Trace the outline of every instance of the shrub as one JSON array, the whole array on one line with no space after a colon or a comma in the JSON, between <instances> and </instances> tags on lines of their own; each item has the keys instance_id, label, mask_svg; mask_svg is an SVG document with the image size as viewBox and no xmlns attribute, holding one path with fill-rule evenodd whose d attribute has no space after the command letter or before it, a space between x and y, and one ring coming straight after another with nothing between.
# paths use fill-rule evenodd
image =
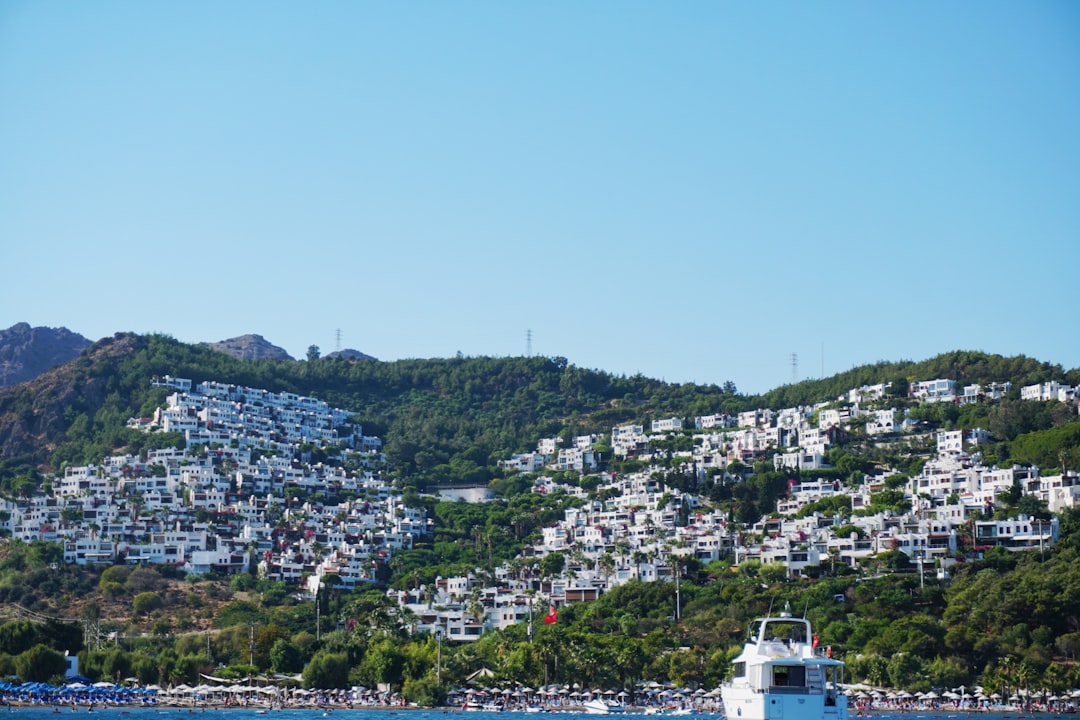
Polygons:
<instances>
[{"instance_id":1,"label":"shrub","mask_svg":"<svg viewBox=\"0 0 1080 720\"><path fill-rule=\"evenodd\" d=\"M161 596L155 592L143 592L136 595L133 600L133 611L136 616L143 616L163 607L164 602Z\"/></svg>"}]
</instances>

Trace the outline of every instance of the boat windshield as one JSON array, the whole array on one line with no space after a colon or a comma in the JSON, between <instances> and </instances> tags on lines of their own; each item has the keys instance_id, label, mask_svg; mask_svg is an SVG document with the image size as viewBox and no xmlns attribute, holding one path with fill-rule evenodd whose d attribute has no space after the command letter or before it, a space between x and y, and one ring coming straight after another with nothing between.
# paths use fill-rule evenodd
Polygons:
<instances>
[{"instance_id":1,"label":"boat windshield","mask_svg":"<svg viewBox=\"0 0 1080 720\"><path fill-rule=\"evenodd\" d=\"M766 642L779 642L791 644L804 643L808 641L808 623L801 619L783 619L769 618L756 621L751 627L751 639Z\"/></svg>"}]
</instances>

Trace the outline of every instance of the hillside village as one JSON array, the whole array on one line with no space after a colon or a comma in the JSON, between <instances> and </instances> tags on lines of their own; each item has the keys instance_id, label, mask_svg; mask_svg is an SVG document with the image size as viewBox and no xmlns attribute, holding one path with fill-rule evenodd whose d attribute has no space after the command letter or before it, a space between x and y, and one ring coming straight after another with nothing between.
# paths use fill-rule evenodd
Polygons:
<instances>
[{"instance_id":1,"label":"hillside village","mask_svg":"<svg viewBox=\"0 0 1080 720\"><path fill-rule=\"evenodd\" d=\"M456 641L474 640L486 631L541 619L553 607L592 600L610 589L633 580L676 580L686 560L745 562L752 559L795 576L825 565L857 567L862 559L897 550L930 577L944 579L957 558L996 546L1017 550L1048 548L1058 540L1059 520L1021 516L1006 520L980 519L1005 494L1019 490L1053 512L1078 504L1080 477L1075 473L1043 474L1039 467L984 467L978 446L989 439L983 430L926 432L902 409L888 407L887 384L854 388L836 402L812 406L695 417L693 423L674 417L612 428L610 435L539 439L535 452L515 455L499 463L505 472L535 475L532 492L548 495L563 493L579 500L512 563L487 573L439 579L431 586L387 591L419 629ZM186 448L104 458L99 465L68 467L39 493L0 500L0 533L27 542L39 540L62 542L65 562L79 564L170 565L189 574L255 572L311 596L326 586L360 588L387 577L393 555L434 534L433 521L380 476L384 461L381 439L365 435L350 413L313 398L214 382L197 383L169 376L152 381L168 391L166 405L147 418L132 418L127 425L145 432L179 433ZM699 496L665 485L657 468L739 483L739 470L769 459L777 470L824 471L829 448L855 425L877 442L931 441L932 457L910 478L885 467L854 485L848 479L815 472L812 480L793 482L775 512L753 523L740 523ZM959 387L949 379L911 383L908 396L924 403L995 402L1011 390L1008 383ZM1078 390L1056 382L1020 388L1021 400L1062 402L1077 407ZM873 497L887 489L901 490L911 509L905 512L870 512ZM618 460L634 459L642 469L622 474L605 471L608 451ZM839 496L849 512L819 512L811 504ZM562 481L562 472L596 478L590 489ZM677 435L691 438L683 450L668 450ZM350 498L332 504L317 498Z\"/></svg>"}]
</instances>

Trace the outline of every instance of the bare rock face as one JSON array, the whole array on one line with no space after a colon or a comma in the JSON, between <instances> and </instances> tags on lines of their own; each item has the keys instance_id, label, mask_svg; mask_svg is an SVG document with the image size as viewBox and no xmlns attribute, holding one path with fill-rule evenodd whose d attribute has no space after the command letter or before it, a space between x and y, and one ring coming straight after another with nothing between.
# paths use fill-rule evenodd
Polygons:
<instances>
[{"instance_id":1,"label":"bare rock face","mask_svg":"<svg viewBox=\"0 0 1080 720\"><path fill-rule=\"evenodd\" d=\"M347 360L370 360L374 361L378 359L374 357L357 350L349 348L348 348L328 353L325 357L330 358L341 358Z\"/></svg>"},{"instance_id":2,"label":"bare rock face","mask_svg":"<svg viewBox=\"0 0 1080 720\"><path fill-rule=\"evenodd\" d=\"M0 332L0 387L10 386L33 379L50 369L73 359L92 344L90 340L65 328L33 327L26 323L18 323Z\"/></svg>"},{"instance_id":3,"label":"bare rock face","mask_svg":"<svg viewBox=\"0 0 1080 720\"><path fill-rule=\"evenodd\" d=\"M248 334L214 343L202 343L210 348L239 359L252 360L266 359L271 360L295 360L284 349L271 343L258 334Z\"/></svg>"}]
</instances>

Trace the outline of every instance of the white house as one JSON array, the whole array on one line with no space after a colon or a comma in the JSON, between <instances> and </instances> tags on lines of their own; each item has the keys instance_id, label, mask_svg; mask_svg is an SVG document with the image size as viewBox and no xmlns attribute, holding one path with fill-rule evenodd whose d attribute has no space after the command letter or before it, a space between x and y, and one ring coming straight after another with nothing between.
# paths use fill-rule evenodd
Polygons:
<instances>
[{"instance_id":1,"label":"white house","mask_svg":"<svg viewBox=\"0 0 1080 720\"><path fill-rule=\"evenodd\" d=\"M927 402L940 402L953 400L956 394L956 381L948 379L936 379L934 380L910 383L909 396Z\"/></svg>"},{"instance_id":2,"label":"white house","mask_svg":"<svg viewBox=\"0 0 1080 720\"><path fill-rule=\"evenodd\" d=\"M895 421L896 409L886 409L884 410L876 410L872 412L866 424L866 431L868 435L892 434L895 430Z\"/></svg>"},{"instance_id":3,"label":"white house","mask_svg":"<svg viewBox=\"0 0 1080 720\"><path fill-rule=\"evenodd\" d=\"M1037 520L1023 515L1013 519L997 521L975 521L975 539L976 545L1003 547L1012 551L1036 549L1041 547L1047 548L1058 541L1060 529L1060 520L1056 517L1046 521Z\"/></svg>"},{"instance_id":4,"label":"white house","mask_svg":"<svg viewBox=\"0 0 1080 720\"><path fill-rule=\"evenodd\" d=\"M958 454L963 452L963 431L958 430L952 431L938 431L936 434L936 440L937 452L940 454Z\"/></svg>"},{"instance_id":5,"label":"white house","mask_svg":"<svg viewBox=\"0 0 1080 720\"><path fill-rule=\"evenodd\" d=\"M800 470L815 470L825 467L825 459L822 454L803 451L796 451L787 453L779 453L773 457L774 463L774 469L778 471L783 469Z\"/></svg>"},{"instance_id":6,"label":"white house","mask_svg":"<svg viewBox=\"0 0 1080 720\"><path fill-rule=\"evenodd\" d=\"M1027 386L1021 388L1021 399L1028 401L1049 401L1056 400L1062 402L1073 402L1076 398L1076 394L1075 389L1068 385L1062 384L1055 381L1051 381L1045 383Z\"/></svg>"},{"instance_id":7,"label":"white house","mask_svg":"<svg viewBox=\"0 0 1080 720\"><path fill-rule=\"evenodd\" d=\"M705 416L697 416L695 419L695 429L705 429L734 427L735 423L734 418L726 414L716 414Z\"/></svg>"},{"instance_id":8,"label":"white house","mask_svg":"<svg viewBox=\"0 0 1080 720\"><path fill-rule=\"evenodd\" d=\"M680 432L683 428L683 422L681 418L675 417L661 419L652 421L651 425L651 429L653 433L664 432Z\"/></svg>"}]
</instances>

